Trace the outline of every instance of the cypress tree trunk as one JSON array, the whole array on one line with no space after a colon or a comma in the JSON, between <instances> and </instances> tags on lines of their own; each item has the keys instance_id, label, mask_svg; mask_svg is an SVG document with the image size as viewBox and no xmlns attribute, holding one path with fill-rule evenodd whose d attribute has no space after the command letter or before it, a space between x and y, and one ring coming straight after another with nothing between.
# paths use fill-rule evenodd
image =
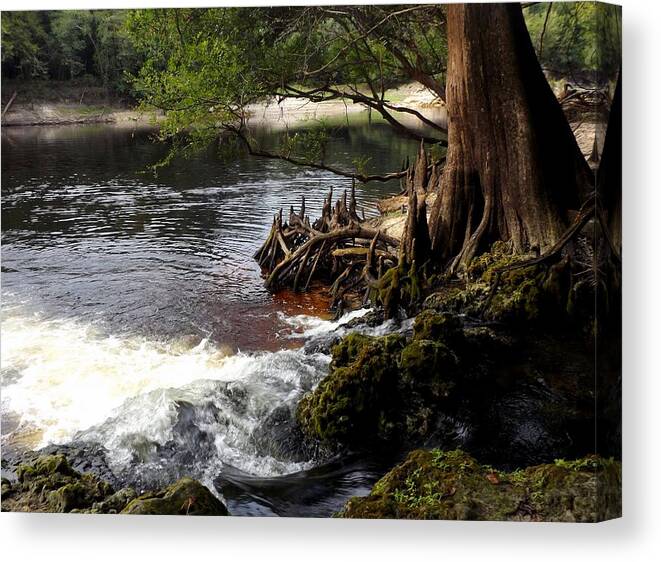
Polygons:
<instances>
[{"instance_id":1,"label":"cypress tree trunk","mask_svg":"<svg viewBox=\"0 0 661 562\"><path fill-rule=\"evenodd\" d=\"M540 67L527 30L519 4L453 4L448 6L447 28L449 57L447 90L449 148L439 194L432 208L430 228L433 252L437 258L453 272L467 265L473 257L497 240L511 241L514 252L543 251L553 245L568 226L568 210L578 208L583 197L594 188L593 176L578 146L567 121Z\"/></svg>"}]
</instances>

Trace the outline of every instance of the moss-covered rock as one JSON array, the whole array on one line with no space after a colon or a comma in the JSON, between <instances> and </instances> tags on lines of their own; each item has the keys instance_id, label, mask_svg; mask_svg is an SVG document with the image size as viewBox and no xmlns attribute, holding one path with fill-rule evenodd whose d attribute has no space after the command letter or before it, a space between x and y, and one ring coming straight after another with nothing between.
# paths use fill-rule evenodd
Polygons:
<instances>
[{"instance_id":1,"label":"moss-covered rock","mask_svg":"<svg viewBox=\"0 0 661 562\"><path fill-rule=\"evenodd\" d=\"M62 513L69 512L75 509L86 509L93 503L101 501L113 492L111 486L107 483L102 481L90 474L82 474L78 480L64 485L48 493L47 499L50 512L57 512Z\"/></svg>"},{"instance_id":2,"label":"moss-covered rock","mask_svg":"<svg viewBox=\"0 0 661 562\"><path fill-rule=\"evenodd\" d=\"M408 343L403 336L396 334L380 337L349 334L333 348L330 371L314 391L302 398L297 410L297 418L302 429L309 436L325 441L338 441L350 444L372 443L376 440L407 442L423 438L426 430L431 428L433 415L439 402L446 399L456 386L460 370L460 359L450 346L458 347L463 340L463 329L457 317L429 312L420 316L414 327L414 337Z\"/></svg>"},{"instance_id":3,"label":"moss-covered rock","mask_svg":"<svg viewBox=\"0 0 661 562\"><path fill-rule=\"evenodd\" d=\"M530 467L512 472L501 472L479 463L463 451L417 450L410 453L405 461L394 468L374 485L372 492L366 497L350 499L338 516L349 518L378 518L540 521L593 522L619 517L621 513L621 465L617 462L592 456L570 462L564 461Z\"/></svg>"},{"instance_id":4,"label":"moss-covered rock","mask_svg":"<svg viewBox=\"0 0 661 562\"><path fill-rule=\"evenodd\" d=\"M16 471L18 479L15 483L6 479L2 479L2 511L26 512L87 513L102 513L189 514L228 515L225 506L197 481L185 478L165 489L157 492L151 492L139 497L132 488L123 488L115 493L110 484L90 473L80 473L73 469L64 455L46 455L37 458L33 463L20 465Z\"/></svg>"},{"instance_id":5,"label":"moss-covered rock","mask_svg":"<svg viewBox=\"0 0 661 562\"><path fill-rule=\"evenodd\" d=\"M138 497L137 492L132 488L128 487L120 489L120 490L104 498L102 501L93 503L91 507L83 512L95 514L97 513L110 514L119 514L130 502Z\"/></svg>"},{"instance_id":6,"label":"moss-covered rock","mask_svg":"<svg viewBox=\"0 0 661 562\"><path fill-rule=\"evenodd\" d=\"M430 310L424 310L415 317L413 328L413 340L432 340L445 343L451 346L463 343L463 329L461 321L455 314L445 313L440 313Z\"/></svg>"},{"instance_id":7,"label":"moss-covered rock","mask_svg":"<svg viewBox=\"0 0 661 562\"><path fill-rule=\"evenodd\" d=\"M594 299L594 292L585 299L586 285L573 286L571 262L567 256L554 263L539 264L507 270L505 268L524 262L535 256L512 253L508 245L502 242L496 242L489 251L473 259L466 271L462 282L444 286L427 297L423 304L423 309L464 314L513 325L543 325L546 330L550 324L590 315L588 309L576 305L577 302L588 303ZM491 291L497 281L497 290ZM582 292L576 292L579 286Z\"/></svg>"},{"instance_id":8,"label":"moss-covered rock","mask_svg":"<svg viewBox=\"0 0 661 562\"><path fill-rule=\"evenodd\" d=\"M398 360L405 341L400 335L373 337L351 334L334 347L330 373L324 378L316 389L301 400L297 410L297 418L305 433L323 440L352 441L365 438L369 439L376 434L384 438L390 435L393 428L389 422L390 412L394 407L397 398Z\"/></svg>"},{"instance_id":9,"label":"moss-covered rock","mask_svg":"<svg viewBox=\"0 0 661 562\"><path fill-rule=\"evenodd\" d=\"M50 455L38 457L34 463L27 465L20 465L17 470L17 483L4 482L2 509L7 511L68 512L77 509L88 507L112 493L112 486L91 474L81 474L72 469L64 455Z\"/></svg>"},{"instance_id":10,"label":"moss-covered rock","mask_svg":"<svg viewBox=\"0 0 661 562\"><path fill-rule=\"evenodd\" d=\"M447 397L456 385L459 361L456 355L448 346L441 342L427 339L421 340L415 339L403 349L400 356L401 376L402 383L407 384L412 392L430 392L434 398Z\"/></svg>"},{"instance_id":11,"label":"moss-covered rock","mask_svg":"<svg viewBox=\"0 0 661 562\"><path fill-rule=\"evenodd\" d=\"M208 489L198 482L189 478L183 478L161 491L144 494L133 500L123 509L122 514L141 515L208 515L223 516L228 515L225 505L212 494Z\"/></svg>"},{"instance_id":12,"label":"moss-covered rock","mask_svg":"<svg viewBox=\"0 0 661 562\"><path fill-rule=\"evenodd\" d=\"M40 457L32 464L23 464L18 467L16 471L18 480L22 483L27 483L41 478L70 477L76 476L77 473L71 468L66 458L62 455L46 455Z\"/></svg>"}]
</instances>

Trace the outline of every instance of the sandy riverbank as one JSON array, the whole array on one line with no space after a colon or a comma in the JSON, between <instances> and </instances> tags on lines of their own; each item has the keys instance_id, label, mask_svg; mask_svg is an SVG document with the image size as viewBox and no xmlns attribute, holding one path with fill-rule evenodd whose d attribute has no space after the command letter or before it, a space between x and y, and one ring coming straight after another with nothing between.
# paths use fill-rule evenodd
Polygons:
<instances>
[{"instance_id":1,"label":"sandy riverbank","mask_svg":"<svg viewBox=\"0 0 661 562\"><path fill-rule=\"evenodd\" d=\"M50 100L21 102L20 95L2 117L2 126L63 125L97 123L128 123L157 124L163 117L160 112L146 112L131 108L116 107L100 104L93 105L68 101L58 102ZM287 127L301 122L335 118L368 111L363 105L337 99L318 103L294 99L278 100L274 99L263 104L249 106L251 124ZM410 108L414 108L444 119L444 104L429 90L417 84L406 84L387 92L387 98L391 103ZM403 123L416 118L410 115L404 114L399 116Z\"/></svg>"},{"instance_id":2,"label":"sandy riverbank","mask_svg":"<svg viewBox=\"0 0 661 562\"><path fill-rule=\"evenodd\" d=\"M146 112L130 109L116 107L65 103L34 103L23 105L19 104L12 106L2 118L2 126L66 125L100 123L140 123L145 124L156 123L162 118L157 112Z\"/></svg>"}]
</instances>

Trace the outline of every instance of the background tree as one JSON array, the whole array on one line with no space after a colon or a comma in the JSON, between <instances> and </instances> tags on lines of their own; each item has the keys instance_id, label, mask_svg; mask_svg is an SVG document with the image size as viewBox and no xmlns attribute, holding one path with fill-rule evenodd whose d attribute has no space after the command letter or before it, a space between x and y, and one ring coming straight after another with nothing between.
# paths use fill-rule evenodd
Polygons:
<instances>
[{"instance_id":1,"label":"background tree","mask_svg":"<svg viewBox=\"0 0 661 562\"><path fill-rule=\"evenodd\" d=\"M47 70L47 61L45 55L45 48L47 37L41 16L38 12L3 12L2 17L2 69L3 77L39 78L45 75Z\"/></svg>"},{"instance_id":2,"label":"background tree","mask_svg":"<svg viewBox=\"0 0 661 562\"><path fill-rule=\"evenodd\" d=\"M65 11L23 12L2 12L2 79L13 79L21 82L53 80L69 81L85 79L88 85L99 84L110 94L132 95L132 84L127 78L128 74L137 72L142 62L126 29L127 12L120 10L69 10Z\"/></svg>"},{"instance_id":3,"label":"background tree","mask_svg":"<svg viewBox=\"0 0 661 562\"><path fill-rule=\"evenodd\" d=\"M442 6L378 6L226 9L148 10L133 12L129 21L129 29L140 50L148 59L137 77L136 88L147 104L166 110L168 118L161 132L181 150L196 149L224 130L237 135L248 151L259 156L285 159L297 164L325 167L362 180L391 178L387 175L368 176L349 170L338 170L322 160L323 150L308 150L322 147L323 134L318 131L284 139L280 149L268 151L258 145L246 122L246 107L270 98L318 101L341 99L348 103L359 103L378 113L400 134L432 143L445 143L445 129L413 109L402 107L389 96L389 88L415 79L442 97L445 67L444 14ZM404 112L426 126L426 132L407 126L400 117Z\"/></svg>"},{"instance_id":4,"label":"background tree","mask_svg":"<svg viewBox=\"0 0 661 562\"><path fill-rule=\"evenodd\" d=\"M604 5L598 2L532 2L525 10L526 23L541 66L549 76L569 80L575 85L593 88L596 82L602 85L614 79L619 67L621 44L620 30L621 22L621 12L617 7Z\"/></svg>"}]
</instances>

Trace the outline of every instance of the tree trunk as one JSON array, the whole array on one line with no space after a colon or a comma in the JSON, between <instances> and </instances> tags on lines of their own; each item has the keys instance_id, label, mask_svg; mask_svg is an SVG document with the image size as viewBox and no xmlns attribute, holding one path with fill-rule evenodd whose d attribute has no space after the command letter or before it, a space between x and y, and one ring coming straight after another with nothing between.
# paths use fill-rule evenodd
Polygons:
<instances>
[{"instance_id":1,"label":"tree trunk","mask_svg":"<svg viewBox=\"0 0 661 562\"><path fill-rule=\"evenodd\" d=\"M433 251L437 259L454 271L465 267L474 256L498 240L510 241L515 252L544 251L555 243L568 226L568 211L579 207L582 199L594 186L593 175L580 151L567 121L538 63L519 4L453 4L448 6L447 30L449 59L446 91L449 117L447 162L440 183L440 191L432 209L430 227Z\"/></svg>"}]
</instances>

